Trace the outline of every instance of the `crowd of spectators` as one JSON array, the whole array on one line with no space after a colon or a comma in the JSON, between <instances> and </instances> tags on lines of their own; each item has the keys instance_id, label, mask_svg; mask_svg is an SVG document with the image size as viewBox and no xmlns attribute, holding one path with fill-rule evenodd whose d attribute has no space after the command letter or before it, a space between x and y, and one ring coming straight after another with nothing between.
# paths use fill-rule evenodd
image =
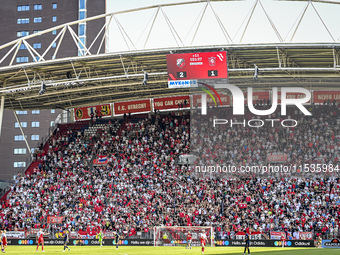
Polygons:
<instances>
[{"instance_id":1,"label":"crowd of spectators","mask_svg":"<svg viewBox=\"0 0 340 255\"><path fill-rule=\"evenodd\" d=\"M240 125L234 128L226 127L214 129L209 126L208 116L190 118L190 113L186 111L163 114L159 113L131 121L124 121L121 133L115 131L121 123L117 120L107 123L100 132L92 133L70 130L65 133L58 132L50 138L48 151L40 151L36 159L40 162L37 171L29 176L25 175L18 175L14 185L1 209L1 227L9 230L18 229L32 229L42 227L52 232L67 228L74 231L120 230L125 236L134 236L142 231L148 237L154 226L214 226L217 239L233 238L240 229L248 228L252 231L259 231L268 237L270 231L284 231L288 232L311 231L316 235L331 236L339 236L340 202L340 180L336 175L290 176L242 176L230 178L197 175L194 168L178 164L178 157L183 154L196 153L201 149L199 158L200 164L208 158L237 165L244 164L265 163L268 152L285 152L290 163L299 164L306 162L331 162L337 165L340 145L339 138L338 112L335 106L313 107L313 116L306 118L293 111L292 116L298 118L299 124L294 128L275 127L245 128ZM107 165L99 166L92 166L93 159L100 156L107 156ZM47 223L48 215L64 217L62 223ZM212 141L206 134L213 134L219 141ZM203 129L197 128L197 122Z\"/></svg>"}]
</instances>

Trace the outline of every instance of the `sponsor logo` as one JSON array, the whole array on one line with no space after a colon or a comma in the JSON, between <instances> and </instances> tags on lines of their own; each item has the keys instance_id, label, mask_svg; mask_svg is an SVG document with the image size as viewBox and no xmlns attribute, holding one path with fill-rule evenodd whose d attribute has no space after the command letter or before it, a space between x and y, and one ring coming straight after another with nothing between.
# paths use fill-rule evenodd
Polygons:
<instances>
[{"instance_id":1,"label":"sponsor logo","mask_svg":"<svg viewBox=\"0 0 340 255\"><path fill-rule=\"evenodd\" d=\"M261 246L265 246L266 245L265 242L261 241L255 241L250 243L252 244L250 245Z\"/></svg>"},{"instance_id":2,"label":"sponsor logo","mask_svg":"<svg viewBox=\"0 0 340 255\"><path fill-rule=\"evenodd\" d=\"M197 81L195 80L176 80L172 81L168 81L168 87L171 88L184 88L197 87Z\"/></svg>"},{"instance_id":3,"label":"sponsor logo","mask_svg":"<svg viewBox=\"0 0 340 255\"><path fill-rule=\"evenodd\" d=\"M128 245L129 244L128 240L119 240L118 244L121 245ZM116 244L115 240L114 239L112 242L115 246ZM131 244L133 244L133 241L131 241Z\"/></svg>"},{"instance_id":4,"label":"sponsor logo","mask_svg":"<svg viewBox=\"0 0 340 255\"><path fill-rule=\"evenodd\" d=\"M338 239L334 239L330 240L324 240L323 245L323 247L328 248L340 248L340 240Z\"/></svg>"},{"instance_id":5,"label":"sponsor logo","mask_svg":"<svg viewBox=\"0 0 340 255\"><path fill-rule=\"evenodd\" d=\"M89 241L87 240L73 240L73 244L75 245L80 244L80 243L84 245L88 245L89 243Z\"/></svg>"},{"instance_id":6,"label":"sponsor logo","mask_svg":"<svg viewBox=\"0 0 340 255\"><path fill-rule=\"evenodd\" d=\"M276 246L282 246L282 241L275 241L274 244ZM291 241L290 243L289 241L290 245L288 245L288 242L285 242L284 243L284 247L285 246L291 246Z\"/></svg>"},{"instance_id":7,"label":"sponsor logo","mask_svg":"<svg viewBox=\"0 0 340 255\"><path fill-rule=\"evenodd\" d=\"M310 246L310 242L306 242L298 241L300 242L295 242L294 245L297 246Z\"/></svg>"},{"instance_id":8,"label":"sponsor logo","mask_svg":"<svg viewBox=\"0 0 340 255\"><path fill-rule=\"evenodd\" d=\"M20 245L32 245L33 244L33 240L19 240L18 243Z\"/></svg>"}]
</instances>

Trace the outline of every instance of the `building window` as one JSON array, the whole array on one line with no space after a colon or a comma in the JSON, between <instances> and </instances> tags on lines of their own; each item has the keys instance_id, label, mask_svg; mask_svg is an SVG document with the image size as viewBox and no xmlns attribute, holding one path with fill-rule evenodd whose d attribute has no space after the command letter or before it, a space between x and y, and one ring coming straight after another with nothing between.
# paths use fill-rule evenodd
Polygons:
<instances>
[{"instance_id":1,"label":"building window","mask_svg":"<svg viewBox=\"0 0 340 255\"><path fill-rule=\"evenodd\" d=\"M41 32L41 30L34 30L33 33L34 34Z\"/></svg>"},{"instance_id":2,"label":"building window","mask_svg":"<svg viewBox=\"0 0 340 255\"><path fill-rule=\"evenodd\" d=\"M39 139L39 135L31 135L31 141L38 141Z\"/></svg>"},{"instance_id":3,"label":"building window","mask_svg":"<svg viewBox=\"0 0 340 255\"><path fill-rule=\"evenodd\" d=\"M40 17L35 17L34 19L34 23L41 23L42 22L42 18Z\"/></svg>"},{"instance_id":4,"label":"building window","mask_svg":"<svg viewBox=\"0 0 340 255\"><path fill-rule=\"evenodd\" d=\"M33 46L34 49L40 49L41 47L41 43L34 43Z\"/></svg>"},{"instance_id":5,"label":"building window","mask_svg":"<svg viewBox=\"0 0 340 255\"><path fill-rule=\"evenodd\" d=\"M85 19L85 11L80 11L79 14L79 20L81 20Z\"/></svg>"},{"instance_id":6,"label":"building window","mask_svg":"<svg viewBox=\"0 0 340 255\"><path fill-rule=\"evenodd\" d=\"M26 128L27 126L27 122L20 122L20 123L22 127L22 128ZM15 128L19 128L19 123L17 122L15 122Z\"/></svg>"},{"instance_id":7,"label":"building window","mask_svg":"<svg viewBox=\"0 0 340 255\"><path fill-rule=\"evenodd\" d=\"M56 43L55 41L52 45L52 48L56 48Z\"/></svg>"},{"instance_id":8,"label":"building window","mask_svg":"<svg viewBox=\"0 0 340 255\"><path fill-rule=\"evenodd\" d=\"M53 9L57 9L57 3L52 3L52 7Z\"/></svg>"},{"instance_id":9,"label":"building window","mask_svg":"<svg viewBox=\"0 0 340 255\"><path fill-rule=\"evenodd\" d=\"M26 45L25 44L21 44L19 48L20 49L27 49Z\"/></svg>"},{"instance_id":10,"label":"building window","mask_svg":"<svg viewBox=\"0 0 340 255\"><path fill-rule=\"evenodd\" d=\"M79 24L79 36L84 36L85 34L85 24Z\"/></svg>"},{"instance_id":11,"label":"building window","mask_svg":"<svg viewBox=\"0 0 340 255\"><path fill-rule=\"evenodd\" d=\"M34 43L33 46L34 49L40 49L41 47L41 43Z\"/></svg>"},{"instance_id":12,"label":"building window","mask_svg":"<svg viewBox=\"0 0 340 255\"><path fill-rule=\"evenodd\" d=\"M14 154L26 154L26 148L15 148L14 150Z\"/></svg>"},{"instance_id":13,"label":"building window","mask_svg":"<svg viewBox=\"0 0 340 255\"><path fill-rule=\"evenodd\" d=\"M40 110L32 110L32 114L40 114Z\"/></svg>"},{"instance_id":14,"label":"building window","mask_svg":"<svg viewBox=\"0 0 340 255\"><path fill-rule=\"evenodd\" d=\"M85 9L85 0L79 0L79 9Z\"/></svg>"},{"instance_id":15,"label":"building window","mask_svg":"<svg viewBox=\"0 0 340 255\"><path fill-rule=\"evenodd\" d=\"M28 24L29 22L29 18L18 18L17 20L17 24Z\"/></svg>"},{"instance_id":16,"label":"building window","mask_svg":"<svg viewBox=\"0 0 340 255\"><path fill-rule=\"evenodd\" d=\"M50 124L51 127L54 127L55 125L55 121L51 121Z\"/></svg>"},{"instance_id":17,"label":"building window","mask_svg":"<svg viewBox=\"0 0 340 255\"><path fill-rule=\"evenodd\" d=\"M22 115L27 114L27 111L16 111L17 116L18 115Z\"/></svg>"},{"instance_id":18,"label":"building window","mask_svg":"<svg viewBox=\"0 0 340 255\"><path fill-rule=\"evenodd\" d=\"M55 109L51 109L51 113L55 113Z\"/></svg>"},{"instance_id":19,"label":"building window","mask_svg":"<svg viewBox=\"0 0 340 255\"><path fill-rule=\"evenodd\" d=\"M34 62L38 62L40 59L40 57L39 56L35 56L33 59Z\"/></svg>"},{"instance_id":20,"label":"building window","mask_svg":"<svg viewBox=\"0 0 340 255\"><path fill-rule=\"evenodd\" d=\"M31 153L33 153L37 150L39 149L37 148L31 148Z\"/></svg>"},{"instance_id":21,"label":"building window","mask_svg":"<svg viewBox=\"0 0 340 255\"><path fill-rule=\"evenodd\" d=\"M54 60L55 59L55 55L51 55L51 59Z\"/></svg>"},{"instance_id":22,"label":"building window","mask_svg":"<svg viewBox=\"0 0 340 255\"><path fill-rule=\"evenodd\" d=\"M81 40L82 44L80 44L82 50L84 47L82 45L85 45L85 37L80 37L80 42Z\"/></svg>"},{"instance_id":23,"label":"building window","mask_svg":"<svg viewBox=\"0 0 340 255\"><path fill-rule=\"evenodd\" d=\"M78 56L84 56L85 54L85 50L82 50L78 51Z\"/></svg>"},{"instance_id":24,"label":"building window","mask_svg":"<svg viewBox=\"0 0 340 255\"><path fill-rule=\"evenodd\" d=\"M34 6L34 10L42 10L42 4L35 4Z\"/></svg>"},{"instance_id":25,"label":"building window","mask_svg":"<svg viewBox=\"0 0 340 255\"><path fill-rule=\"evenodd\" d=\"M56 29L55 31L54 29L52 32L52 35L56 35L57 33Z\"/></svg>"},{"instance_id":26,"label":"building window","mask_svg":"<svg viewBox=\"0 0 340 255\"><path fill-rule=\"evenodd\" d=\"M52 19L53 22L56 22L57 20L57 16L53 16Z\"/></svg>"},{"instance_id":27,"label":"building window","mask_svg":"<svg viewBox=\"0 0 340 255\"><path fill-rule=\"evenodd\" d=\"M17 37L29 36L27 35L29 35L29 31L18 31L17 33Z\"/></svg>"},{"instance_id":28,"label":"building window","mask_svg":"<svg viewBox=\"0 0 340 255\"><path fill-rule=\"evenodd\" d=\"M24 141L25 140L23 136L24 135L15 135L14 137L14 141Z\"/></svg>"},{"instance_id":29,"label":"building window","mask_svg":"<svg viewBox=\"0 0 340 255\"><path fill-rule=\"evenodd\" d=\"M17 63L24 63L28 62L28 57L17 57L16 60Z\"/></svg>"},{"instance_id":30,"label":"building window","mask_svg":"<svg viewBox=\"0 0 340 255\"><path fill-rule=\"evenodd\" d=\"M40 122L36 121L32 122L31 123L31 127L40 127Z\"/></svg>"},{"instance_id":31,"label":"building window","mask_svg":"<svg viewBox=\"0 0 340 255\"><path fill-rule=\"evenodd\" d=\"M26 162L14 162L14 167L17 168L22 167L26 167Z\"/></svg>"},{"instance_id":32,"label":"building window","mask_svg":"<svg viewBox=\"0 0 340 255\"><path fill-rule=\"evenodd\" d=\"M20 5L18 6L17 7L17 11L29 11L29 5Z\"/></svg>"}]
</instances>

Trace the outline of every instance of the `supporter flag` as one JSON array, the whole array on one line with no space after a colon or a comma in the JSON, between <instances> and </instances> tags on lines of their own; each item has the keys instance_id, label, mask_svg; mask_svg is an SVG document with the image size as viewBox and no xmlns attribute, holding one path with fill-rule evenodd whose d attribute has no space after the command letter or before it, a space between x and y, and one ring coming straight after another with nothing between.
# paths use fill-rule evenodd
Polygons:
<instances>
[{"instance_id":1,"label":"supporter flag","mask_svg":"<svg viewBox=\"0 0 340 255\"><path fill-rule=\"evenodd\" d=\"M99 157L93 160L93 165L106 165L108 164L108 160L107 156L101 155L102 156L97 156Z\"/></svg>"},{"instance_id":2,"label":"supporter flag","mask_svg":"<svg viewBox=\"0 0 340 255\"><path fill-rule=\"evenodd\" d=\"M100 156L99 155L98 162L102 164L107 163L107 157L105 156Z\"/></svg>"},{"instance_id":3,"label":"supporter flag","mask_svg":"<svg viewBox=\"0 0 340 255\"><path fill-rule=\"evenodd\" d=\"M50 215L48 216L47 217L47 223L51 223L49 224L54 223L55 225L55 223L59 224L62 223L62 222L64 218L65 217L59 216L54 216Z\"/></svg>"}]
</instances>

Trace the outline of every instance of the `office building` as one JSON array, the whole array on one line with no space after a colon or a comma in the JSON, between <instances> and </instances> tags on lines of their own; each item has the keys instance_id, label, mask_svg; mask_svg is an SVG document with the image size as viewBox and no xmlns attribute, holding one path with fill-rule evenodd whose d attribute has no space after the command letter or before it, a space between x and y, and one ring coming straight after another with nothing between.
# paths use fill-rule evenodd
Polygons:
<instances>
[{"instance_id":1,"label":"office building","mask_svg":"<svg viewBox=\"0 0 340 255\"><path fill-rule=\"evenodd\" d=\"M0 7L0 46L17 39L29 35L69 22L86 19L86 18L106 13L106 4L105 0L22 0L2 0ZM30 152L29 152L18 124L12 110L5 110L0 141L0 157L1 163L0 180L9 180L13 174L27 167L26 162ZM61 113L61 109L37 110L16 109L17 115L20 121L30 147L32 151L38 146L46 135L50 126L54 124L56 117ZM85 46L89 46L105 23L105 18L90 22L83 22L71 26ZM57 54L57 58L73 57L81 54L70 33L65 33L63 41ZM60 30L54 30L49 33L34 37L28 41L33 48L41 55L57 35ZM20 44L17 55L13 60L12 65L18 65L25 63L37 61L39 57L32 57L24 44ZM54 54L57 44L55 43L46 55L45 59L49 60L54 58ZM0 64L0 68L3 66L8 66L13 59L10 57ZM9 48L0 50L0 57L5 55ZM100 53L105 53L105 42L101 48Z\"/></svg>"}]
</instances>

